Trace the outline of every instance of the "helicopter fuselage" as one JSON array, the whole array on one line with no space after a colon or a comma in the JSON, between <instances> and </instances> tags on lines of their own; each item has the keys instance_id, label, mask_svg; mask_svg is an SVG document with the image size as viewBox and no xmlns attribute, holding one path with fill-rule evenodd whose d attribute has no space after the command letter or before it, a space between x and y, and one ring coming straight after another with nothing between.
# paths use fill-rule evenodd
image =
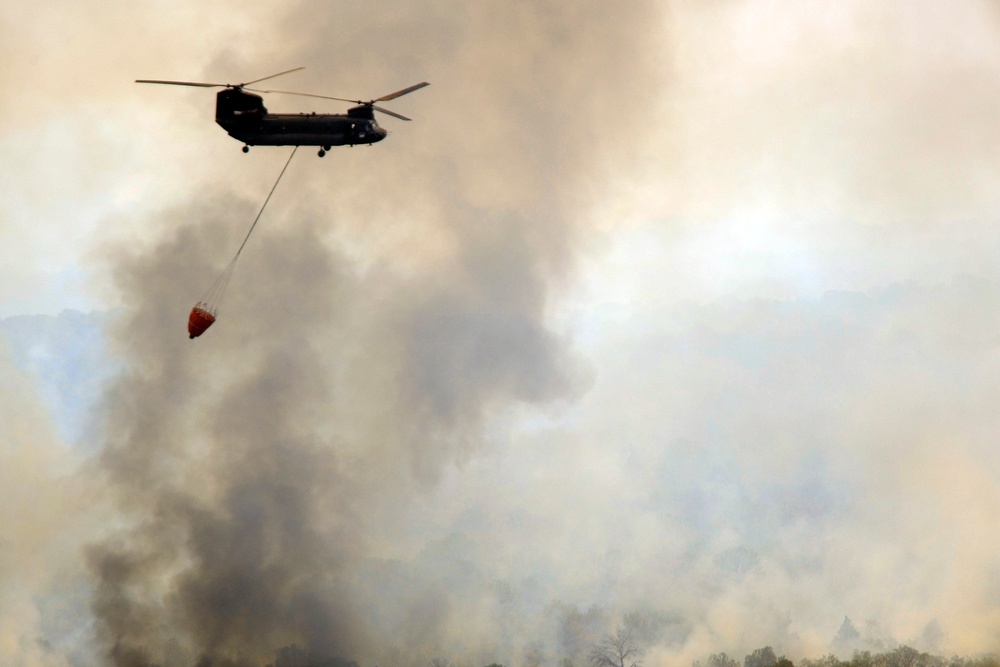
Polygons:
<instances>
[{"instance_id":1,"label":"helicopter fuselage","mask_svg":"<svg viewBox=\"0 0 1000 667\"><path fill-rule=\"evenodd\" d=\"M217 94L216 121L231 136L248 146L259 145L284 146L317 146L324 147L375 143L387 137L388 132L379 126L375 119L370 106L359 106L351 109L345 114L326 114L310 113L288 114L272 114L268 112L261 97L238 89L226 89Z\"/></svg>"}]
</instances>

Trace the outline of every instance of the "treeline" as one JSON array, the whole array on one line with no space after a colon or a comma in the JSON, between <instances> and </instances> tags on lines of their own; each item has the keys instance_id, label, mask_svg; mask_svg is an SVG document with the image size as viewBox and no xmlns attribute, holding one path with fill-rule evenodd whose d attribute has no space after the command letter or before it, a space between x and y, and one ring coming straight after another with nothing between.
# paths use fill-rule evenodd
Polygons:
<instances>
[{"instance_id":1,"label":"treeline","mask_svg":"<svg viewBox=\"0 0 1000 667\"><path fill-rule=\"evenodd\" d=\"M815 659L803 659L796 663L785 657L777 655L770 646L756 649L740 661L722 652L710 655L707 659L693 661L692 667L1000 667L1000 655L989 654L967 657L955 656L948 658L919 651L904 644L894 649L881 652L855 651L851 659L843 660L831 654ZM593 645L587 659L587 667L645 667L642 658L645 651L636 640L636 635L631 628L621 625L614 634L607 635L600 643ZM297 646L289 646L276 651L276 660L267 667L359 667L357 662L343 658L319 656ZM435 658L427 663L426 667L457 667L454 663L442 658ZM563 657L558 667L576 667L571 659ZM542 667L546 662L528 660L523 667ZM484 667L506 667L502 664L491 663Z\"/></svg>"},{"instance_id":2,"label":"treeline","mask_svg":"<svg viewBox=\"0 0 1000 667\"><path fill-rule=\"evenodd\" d=\"M856 651L850 660L841 660L832 655L815 660L805 659L799 662L799 667L1000 667L1000 656L991 654L969 657L955 656L948 658L919 651L904 645L889 651L878 653L867 651Z\"/></svg>"},{"instance_id":3,"label":"treeline","mask_svg":"<svg viewBox=\"0 0 1000 667\"><path fill-rule=\"evenodd\" d=\"M796 665L784 656L777 656L770 646L758 649L745 657L742 663L724 653L713 654L706 659L694 661L692 667L1000 667L1000 656L990 654L971 657L954 656L947 658L920 651L905 645L884 652L856 651L850 659L843 660L831 654L817 659L803 659Z\"/></svg>"}]
</instances>

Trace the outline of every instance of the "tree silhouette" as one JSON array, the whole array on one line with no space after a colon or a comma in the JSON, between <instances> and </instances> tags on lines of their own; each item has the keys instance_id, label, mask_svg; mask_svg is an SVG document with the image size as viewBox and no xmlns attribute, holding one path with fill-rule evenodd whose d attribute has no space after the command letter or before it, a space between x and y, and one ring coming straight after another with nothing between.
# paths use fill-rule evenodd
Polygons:
<instances>
[{"instance_id":1,"label":"tree silhouette","mask_svg":"<svg viewBox=\"0 0 1000 667\"><path fill-rule=\"evenodd\" d=\"M589 654L589 662L592 667L641 667L642 662L638 658L642 657L643 651L636 641L632 628L619 626L614 634L607 635L596 645L592 648Z\"/></svg>"},{"instance_id":2,"label":"tree silhouette","mask_svg":"<svg viewBox=\"0 0 1000 667\"><path fill-rule=\"evenodd\" d=\"M771 646L767 646L755 650L744 658L744 667L773 667L779 661Z\"/></svg>"},{"instance_id":3,"label":"tree silhouette","mask_svg":"<svg viewBox=\"0 0 1000 667\"><path fill-rule=\"evenodd\" d=\"M740 667L738 661L730 657L724 652L710 655L704 667ZM693 667L703 667L702 662L700 661L695 661Z\"/></svg>"}]
</instances>

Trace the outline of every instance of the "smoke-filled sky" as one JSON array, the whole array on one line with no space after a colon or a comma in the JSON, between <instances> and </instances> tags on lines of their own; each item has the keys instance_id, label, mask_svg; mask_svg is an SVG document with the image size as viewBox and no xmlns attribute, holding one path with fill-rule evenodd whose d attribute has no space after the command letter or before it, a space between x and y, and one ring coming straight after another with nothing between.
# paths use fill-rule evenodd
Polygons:
<instances>
[{"instance_id":1,"label":"smoke-filled sky","mask_svg":"<svg viewBox=\"0 0 1000 667\"><path fill-rule=\"evenodd\" d=\"M795 660L905 644L944 655L1000 651L1000 229L1000 7L995 2L738 0L301 2L111 3L47 0L0 6L0 164L0 235L0 665L295 666L353 659L362 667L423 667L436 658L461 667L584 665L589 646L629 619L642 641L646 666L683 667L720 650L738 657L765 644ZM302 65L275 88L368 99L426 80L432 86L384 105L415 120L379 119L392 135L378 146L298 151L242 256L217 322L200 340L187 340L186 314L233 255L291 149L256 147L247 154L215 124L213 90L133 84L137 78L240 82ZM270 95L269 110L341 112L340 103Z\"/></svg>"}]
</instances>

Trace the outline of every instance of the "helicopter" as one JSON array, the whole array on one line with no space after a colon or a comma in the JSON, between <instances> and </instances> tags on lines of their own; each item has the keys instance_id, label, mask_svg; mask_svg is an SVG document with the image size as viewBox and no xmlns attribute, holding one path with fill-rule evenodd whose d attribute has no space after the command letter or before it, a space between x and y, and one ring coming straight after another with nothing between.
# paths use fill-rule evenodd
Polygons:
<instances>
[{"instance_id":1,"label":"helicopter","mask_svg":"<svg viewBox=\"0 0 1000 667\"><path fill-rule=\"evenodd\" d=\"M367 101L280 90L265 90L246 87L303 69L299 67L238 84L139 79L136 83L224 88L217 95L215 120L232 137L244 143L243 152L248 153L251 146L263 145L276 146L319 146L318 156L322 157L334 146L367 144L371 145L386 138L388 131L379 126L375 118L374 110L408 122L412 119L375 104L395 99L429 85L428 81L422 82L383 96ZM253 93L278 93L348 102L356 105L343 114L319 114L315 113L277 114L268 113L261 96Z\"/></svg>"}]
</instances>

